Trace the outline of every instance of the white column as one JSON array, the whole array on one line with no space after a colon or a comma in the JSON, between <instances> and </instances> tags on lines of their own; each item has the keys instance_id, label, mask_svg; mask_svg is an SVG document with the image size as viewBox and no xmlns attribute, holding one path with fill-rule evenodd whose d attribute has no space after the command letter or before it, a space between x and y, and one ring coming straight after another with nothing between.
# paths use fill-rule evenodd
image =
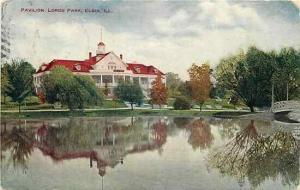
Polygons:
<instances>
[{"instance_id":1,"label":"white column","mask_svg":"<svg viewBox=\"0 0 300 190\"><path fill-rule=\"evenodd\" d=\"M100 86L102 87L103 82L102 81L102 75L100 75Z\"/></svg>"}]
</instances>

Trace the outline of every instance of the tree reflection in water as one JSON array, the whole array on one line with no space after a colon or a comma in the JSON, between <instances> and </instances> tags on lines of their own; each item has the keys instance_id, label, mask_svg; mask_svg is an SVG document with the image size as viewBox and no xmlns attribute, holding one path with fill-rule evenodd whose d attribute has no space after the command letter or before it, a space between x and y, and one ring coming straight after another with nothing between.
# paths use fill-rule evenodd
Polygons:
<instances>
[{"instance_id":1,"label":"tree reflection in water","mask_svg":"<svg viewBox=\"0 0 300 190\"><path fill-rule=\"evenodd\" d=\"M7 161L6 166L8 167L12 164L15 169L20 168L24 170L25 173L27 169L27 162L34 148L33 144L34 142L34 133L35 132L30 129L22 128L20 126L20 120L19 122L19 126L15 126L10 130L6 130L5 122L4 125L3 123L4 128L3 130L1 125L1 161L3 164L3 161ZM6 158L6 154L3 154L3 152L7 152L8 154L8 158Z\"/></svg>"},{"instance_id":2,"label":"tree reflection in water","mask_svg":"<svg viewBox=\"0 0 300 190\"><path fill-rule=\"evenodd\" d=\"M192 145L193 149L198 149L196 148L204 149L209 148L213 141L213 135L212 135L210 126L203 121L202 119L199 119L192 122L192 123L188 125L188 129L190 130L190 135L188 139L188 143L189 143Z\"/></svg>"},{"instance_id":3,"label":"tree reflection in water","mask_svg":"<svg viewBox=\"0 0 300 190\"><path fill-rule=\"evenodd\" d=\"M299 159L300 153L299 146L291 133L282 132L278 132L266 137L258 134L253 121L251 121L245 128L235 135L235 137L224 146L209 155L209 163L213 168L217 168L222 174L236 177L242 185L246 179L247 179L253 188L257 187L266 180L270 178L274 179L280 176L284 185L289 184L298 185L300 176L299 173Z\"/></svg>"},{"instance_id":4,"label":"tree reflection in water","mask_svg":"<svg viewBox=\"0 0 300 190\"><path fill-rule=\"evenodd\" d=\"M178 117L173 119L173 121L177 128L186 130L188 137L188 142L192 147L195 150L199 148L201 149L205 149L210 147L213 142L214 138L211 132L211 128L209 124L203 119L197 119L181 117Z\"/></svg>"}]
</instances>

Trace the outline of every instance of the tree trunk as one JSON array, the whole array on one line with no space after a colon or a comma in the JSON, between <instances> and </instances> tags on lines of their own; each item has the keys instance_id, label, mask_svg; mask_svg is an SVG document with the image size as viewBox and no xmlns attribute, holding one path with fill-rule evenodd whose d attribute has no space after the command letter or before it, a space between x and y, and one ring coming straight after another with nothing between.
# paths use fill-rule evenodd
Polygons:
<instances>
[{"instance_id":1,"label":"tree trunk","mask_svg":"<svg viewBox=\"0 0 300 190\"><path fill-rule=\"evenodd\" d=\"M254 107L252 106L250 106L250 110L251 112L255 112Z\"/></svg>"},{"instance_id":2,"label":"tree trunk","mask_svg":"<svg viewBox=\"0 0 300 190\"><path fill-rule=\"evenodd\" d=\"M131 109L133 112L133 103L131 103Z\"/></svg>"},{"instance_id":3,"label":"tree trunk","mask_svg":"<svg viewBox=\"0 0 300 190\"><path fill-rule=\"evenodd\" d=\"M92 156L90 156L90 168L94 167L93 166L92 160Z\"/></svg>"},{"instance_id":4,"label":"tree trunk","mask_svg":"<svg viewBox=\"0 0 300 190\"><path fill-rule=\"evenodd\" d=\"M19 115L21 112L21 103L18 104L19 110Z\"/></svg>"},{"instance_id":5,"label":"tree trunk","mask_svg":"<svg viewBox=\"0 0 300 190\"><path fill-rule=\"evenodd\" d=\"M202 110L202 106L203 104L198 105L200 106L200 113Z\"/></svg>"}]
</instances>

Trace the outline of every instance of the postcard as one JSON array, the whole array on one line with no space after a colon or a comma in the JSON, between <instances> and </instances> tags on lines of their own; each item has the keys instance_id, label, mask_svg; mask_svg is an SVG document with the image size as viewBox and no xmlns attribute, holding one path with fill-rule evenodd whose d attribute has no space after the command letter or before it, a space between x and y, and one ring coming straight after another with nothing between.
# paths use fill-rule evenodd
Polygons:
<instances>
[{"instance_id":1,"label":"postcard","mask_svg":"<svg viewBox=\"0 0 300 190\"><path fill-rule=\"evenodd\" d=\"M281 189L300 190L300 1L113 1L91 0L2 0L1 5L1 173L0 190L7 190L172 190L213 190L262 189L266 190Z\"/></svg>"}]
</instances>

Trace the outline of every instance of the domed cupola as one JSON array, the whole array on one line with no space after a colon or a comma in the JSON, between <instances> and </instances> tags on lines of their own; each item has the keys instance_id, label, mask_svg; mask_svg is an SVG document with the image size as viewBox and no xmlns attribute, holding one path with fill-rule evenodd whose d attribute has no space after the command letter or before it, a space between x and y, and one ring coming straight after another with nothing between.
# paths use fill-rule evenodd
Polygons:
<instances>
[{"instance_id":1,"label":"domed cupola","mask_svg":"<svg viewBox=\"0 0 300 190\"><path fill-rule=\"evenodd\" d=\"M102 40L102 28L101 31L101 35L100 42L98 44L98 48L96 52L97 55L101 54L105 54L106 53L105 50L105 45L103 41Z\"/></svg>"}]
</instances>

